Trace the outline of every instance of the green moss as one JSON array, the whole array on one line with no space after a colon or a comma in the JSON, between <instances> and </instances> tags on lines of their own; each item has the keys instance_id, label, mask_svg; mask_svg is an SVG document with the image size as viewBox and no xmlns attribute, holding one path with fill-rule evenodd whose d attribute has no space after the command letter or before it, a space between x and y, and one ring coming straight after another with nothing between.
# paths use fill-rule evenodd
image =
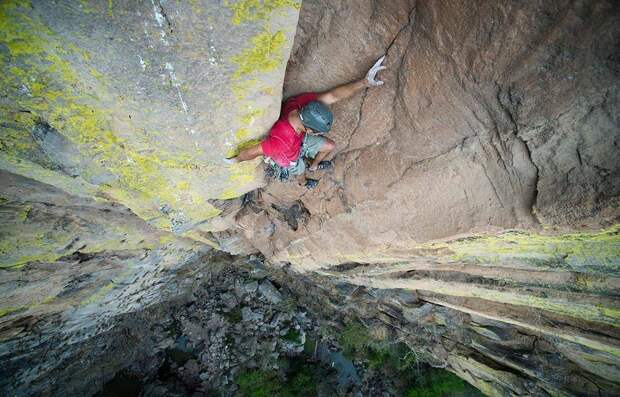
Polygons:
<instances>
[{"instance_id":1,"label":"green moss","mask_svg":"<svg viewBox=\"0 0 620 397\"><path fill-rule=\"evenodd\" d=\"M277 396L281 388L280 383L275 373L258 370L245 373L238 376L235 383L239 386L238 393L238 397L270 397Z\"/></svg>"},{"instance_id":2,"label":"green moss","mask_svg":"<svg viewBox=\"0 0 620 397\"><path fill-rule=\"evenodd\" d=\"M420 354L414 353L405 343L396 343L380 342L371 344L368 350L368 359L370 368L379 369L385 372L390 373L400 373L409 372L417 366L422 358Z\"/></svg>"},{"instance_id":3,"label":"green moss","mask_svg":"<svg viewBox=\"0 0 620 397\"><path fill-rule=\"evenodd\" d=\"M425 375L417 378L416 384L408 389L405 394L406 397L430 397L445 396L443 397L462 395L467 390L472 390L473 388L466 383L466 382L455 375L447 371L442 371L437 370L433 371L427 371Z\"/></svg>"},{"instance_id":4,"label":"green moss","mask_svg":"<svg viewBox=\"0 0 620 397\"><path fill-rule=\"evenodd\" d=\"M316 396L316 380L317 368L307 365L305 365L301 368L297 368L295 372L290 376L288 381L284 384L280 393L280 397L289 397L312 396Z\"/></svg>"},{"instance_id":5,"label":"green moss","mask_svg":"<svg viewBox=\"0 0 620 397\"><path fill-rule=\"evenodd\" d=\"M241 307L235 307L229 312L224 314L224 317L232 324L236 324L241 322L242 320L242 314Z\"/></svg>"},{"instance_id":6,"label":"green moss","mask_svg":"<svg viewBox=\"0 0 620 397\"><path fill-rule=\"evenodd\" d=\"M368 348L372 345L373 341L369 334L367 329L362 325L358 323L350 323L345 326L343 331L340 335L339 342L343 349L343 353L347 358L351 359L365 355Z\"/></svg>"},{"instance_id":7,"label":"green moss","mask_svg":"<svg viewBox=\"0 0 620 397\"><path fill-rule=\"evenodd\" d=\"M316 396L316 386L317 378L322 371L316 364L297 359L291 362L284 362L282 366L290 366L285 379L280 378L277 373L270 371L255 370L240 374L235 381L239 388L236 396L243 397L283 397L312 396Z\"/></svg>"},{"instance_id":8,"label":"green moss","mask_svg":"<svg viewBox=\"0 0 620 397\"><path fill-rule=\"evenodd\" d=\"M245 49L239 54L231 58L232 62L238 66L233 75L234 80L242 77L258 73L264 73L272 71L278 68L283 62L282 49L287 40L285 34L281 31L272 34L269 30L266 29L262 32L255 36L251 39L252 47Z\"/></svg>"},{"instance_id":9,"label":"green moss","mask_svg":"<svg viewBox=\"0 0 620 397\"><path fill-rule=\"evenodd\" d=\"M339 341L345 356L350 359L367 360L368 368L382 376L395 380L399 395L416 397L429 396L451 396L466 391L471 395L478 395L475 389L456 376L446 371L432 368L423 363L430 358L424 353L411 350L408 345L402 342L396 343L390 343L386 340L380 340L372 337L368 330L362 325L358 323L348 323L340 335Z\"/></svg>"},{"instance_id":10,"label":"green moss","mask_svg":"<svg viewBox=\"0 0 620 397\"><path fill-rule=\"evenodd\" d=\"M301 3L294 0L238 0L233 2L225 1L225 5L233 11L232 21L236 26L243 22L260 20L268 18L271 13L275 10L289 7L298 10L300 9Z\"/></svg>"},{"instance_id":11,"label":"green moss","mask_svg":"<svg viewBox=\"0 0 620 397\"><path fill-rule=\"evenodd\" d=\"M292 328L290 328L286 334L283 337L284 340L299 344L301 343L301 336L300 332Z\"/></svg>"},{"instance_id":12,"label":"green moss","mask_svg":"<svg viewBox=\"0 0 620 397\"><path fill-rule=\"evenodd\" d=\"M413 354L406 344L402 343L390 343L385 340L380 340L372 336L364 326L358 323L349 323L345 327L339 338L339 342L343 349L343 354L350 359L367 359L369 364L370 368L391 372L400 372L409 370L420 359L419 355Z\"/></svg>"}]
</instances>

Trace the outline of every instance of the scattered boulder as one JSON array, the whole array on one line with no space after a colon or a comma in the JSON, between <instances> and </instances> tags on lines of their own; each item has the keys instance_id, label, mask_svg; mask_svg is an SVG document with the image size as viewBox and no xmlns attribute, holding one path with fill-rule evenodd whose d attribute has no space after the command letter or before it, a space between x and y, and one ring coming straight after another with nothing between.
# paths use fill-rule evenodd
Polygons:
<instances>
[{"instance_id":1,"label":"scattered boulder","mask_svg":"<svg viewBox=\"0 0 620 397\"><path fill-rule=\"evenodd\" d=\"M263 280L258 289L260 294L269 302L274 305L279 304L282 300L282 295L274 285L268 280Z\"/></svg>"}]
</instances>

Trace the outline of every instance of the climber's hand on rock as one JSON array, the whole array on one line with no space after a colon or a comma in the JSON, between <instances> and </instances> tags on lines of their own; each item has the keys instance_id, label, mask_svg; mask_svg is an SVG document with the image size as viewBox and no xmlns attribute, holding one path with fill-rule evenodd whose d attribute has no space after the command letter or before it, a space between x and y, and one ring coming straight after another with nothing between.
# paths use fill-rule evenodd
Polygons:
<instances>
[{"instance_id":1,"label":"climber's hand on rock","mask_svg":"<svg viewBox=\"0 0 620 397\"><path fill-rule=\"evenodd\" d=\"M379 71L386 69L386 66L381 65L385 58L385 54L371 67L366 76L366 80L367 80L369 86L375 86L373 87L379 86L384 84L384 82L380 80L376 80L376 76Z\"/></svg>"}]
</instances>

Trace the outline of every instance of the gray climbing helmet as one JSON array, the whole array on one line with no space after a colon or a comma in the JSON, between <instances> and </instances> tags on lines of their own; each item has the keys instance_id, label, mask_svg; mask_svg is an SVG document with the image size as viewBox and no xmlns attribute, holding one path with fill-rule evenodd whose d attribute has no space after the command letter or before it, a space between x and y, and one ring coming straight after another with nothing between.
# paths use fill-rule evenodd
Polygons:
<instances>
[{"instance_id":1,"label":"gray climbing helmet","mask_svg":"<svg viewBox=\"0 0 620 397\"><path fill-rule=\"evenodd\" d=\"M300 118L304 126L311 129L316 132L322 134L330 131L333 121L333 114L326 105L318 101L312 101L303 107L300 112Z\"/></svg>"}]
</instances>

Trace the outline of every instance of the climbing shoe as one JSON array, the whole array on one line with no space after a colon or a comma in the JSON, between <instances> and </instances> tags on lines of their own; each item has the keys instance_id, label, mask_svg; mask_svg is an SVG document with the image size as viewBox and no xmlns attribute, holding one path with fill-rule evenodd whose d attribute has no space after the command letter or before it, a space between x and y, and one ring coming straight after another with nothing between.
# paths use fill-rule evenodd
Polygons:
<instances>
[{"instance_id":1,"label":"climbing shoe","mask_svg":"<svg viewBox=\"0 0 620 397\"><path fill-rule=\"evenodd\" d=\"M319 182L318 180L312 179L306 179L304 186L308 189L312 189L318 186Z\"/></svg>"},{"instance_id":2,"label":"climbing shoe","mask_svg":"<svg viewBox=\"0 0 620 397\"><path fill-rule=\"evenodd\" d=\"M310 171L323 170L329 170L333 169L333 165L332 161L322 161L317 165L316 169L310 169Z\"/></svg>"}]
</instances>

